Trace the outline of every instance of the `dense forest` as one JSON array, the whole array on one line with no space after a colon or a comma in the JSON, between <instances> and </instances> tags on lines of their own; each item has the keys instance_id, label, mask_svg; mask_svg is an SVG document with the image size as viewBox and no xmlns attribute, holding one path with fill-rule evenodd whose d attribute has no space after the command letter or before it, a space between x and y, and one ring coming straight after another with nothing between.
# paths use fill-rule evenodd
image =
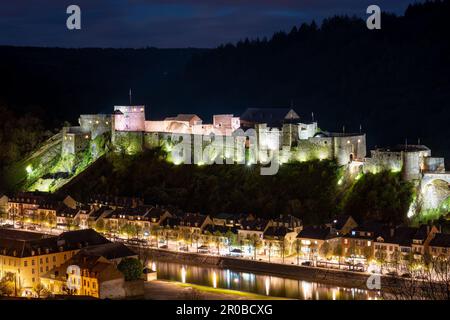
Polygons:
<instances>
[{"instance_id":1,"label":"dense forest","mask_svg":"<svg viewBox=\"0 0 450 320\"><path fill-rule=\"evenodd\" d=\"M377 175L368 175L347 184L338 183L344 172L332 161L313 161L289 164L283 164L277 174L272 176L261 176L259 166L225 165L197 166L191 165L174 165L166 161L164 152L154 150L133 156L111 153L63 188L61 192L70 194L79 200L87 200L94 194L105 194L142 197L147 204L175 205L189 212L200 212L206 214L213 214L222 212L241 213L253 213L260 217L274 217L284 214L290 214L300 217L307 223L321 223L338 214L350 213L357 219L373 219L396 223L404 222L413 194L413 186L401 180L400 174L384 173Z\"/></svg>"}]
</instances>

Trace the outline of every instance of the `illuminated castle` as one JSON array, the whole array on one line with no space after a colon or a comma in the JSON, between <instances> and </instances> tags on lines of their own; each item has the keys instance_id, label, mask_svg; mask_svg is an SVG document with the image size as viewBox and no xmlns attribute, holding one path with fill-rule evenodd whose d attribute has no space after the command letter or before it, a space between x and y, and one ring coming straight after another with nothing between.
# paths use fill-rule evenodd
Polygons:
<instances>
[{"instance_id":1,"label":"illuminated castle","mask_svg":"<svg viewBox=\"0 0 450 320\"><path fill-rule=\"evenodd\" d=\"M251 129L255 132L257 155L251 161L256 162L264 158L267 150L279 149L281 163L292 161L305 161L315 159L335 159L340 166L356 161L363 161L366 155L365 133L336 133L320 131L316 121L307 122L301 121L299 116L292 108L249 108L239 117L229 114L214 115L212 123L205 124L201 118L194 114L180 114L174 117L168 117L161 121L146 120L144 106L115 106L113 115L81 115L79 119L80 127L65 128L64 134L68 138L63 140L63 153L68 154L79 151L86 146L85 140L93 139L106 132L110 132L112 144L117 150L121 150L127 153L134 153L160 146L174 134L181 135L188 135L192 137L203 136L202 147L212 144L219 137L228 137L224 147L223 157L230 156L236 158L236 145L245 145L248 149L248 140L235 133Z\"/></svg>"}]
</instances>

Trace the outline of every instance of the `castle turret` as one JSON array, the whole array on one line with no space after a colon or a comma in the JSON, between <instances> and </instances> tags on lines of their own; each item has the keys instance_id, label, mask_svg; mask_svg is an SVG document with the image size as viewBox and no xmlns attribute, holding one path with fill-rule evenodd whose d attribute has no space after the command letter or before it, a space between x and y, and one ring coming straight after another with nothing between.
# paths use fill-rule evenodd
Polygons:
<instances>
[{"instance_id":1,"label":"castle turret","mask_svg":"<svg viewBox=\"0 0 450 320\"><path fill-rule=\"evenodd\" d=\"M145 110L144 106L114 106L114 112L113 116L114 120L114 125L113 129L117 131L124 131L145 132Z\"/></svg>"}]
</instances>

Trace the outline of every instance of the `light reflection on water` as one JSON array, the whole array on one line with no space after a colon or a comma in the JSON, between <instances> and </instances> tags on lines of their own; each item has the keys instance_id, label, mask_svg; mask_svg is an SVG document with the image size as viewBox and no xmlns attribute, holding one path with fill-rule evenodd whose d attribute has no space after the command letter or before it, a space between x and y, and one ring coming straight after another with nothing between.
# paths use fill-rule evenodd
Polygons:
<instances>
[{"instance_id":1,"label":"light reflection on water","mask_svg":"<svg viewBox=\"0 0 450 320\"><path fill-rule=\"evenodd\" d=\"M369 291L353 288L346 288L338 287L312 282L295 280L279 277L255 274L246 272L238 272L228 269L224 269L209 267L202 267L165 262L153 261L151 265L156 267L158 279L177 281L207 286L215 288L220 288L236 290L254 293L269 296L292 298L306 300L312 299L319 300L376 299L378 294Z\"/></svg>"}]
</instances>

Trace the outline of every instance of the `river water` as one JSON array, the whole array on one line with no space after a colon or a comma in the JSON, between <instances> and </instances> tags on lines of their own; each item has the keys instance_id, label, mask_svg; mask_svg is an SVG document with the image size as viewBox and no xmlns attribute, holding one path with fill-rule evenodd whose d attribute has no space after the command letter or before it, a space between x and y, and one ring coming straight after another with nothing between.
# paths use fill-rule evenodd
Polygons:
<instances>
[{"instance_id":1,"label":"river water","mask_svg":"<svg viewBox=\"0 0 450 320\"><path fill-rule=\"evenodd\" d=\"M355 299L362 300L378 298L376 293L360 289L339 287L306 281L302 281L285 278L230 270L212 267L204 267L168 262L164 262L156 260L150 263L151 269L156 269L158 279L182 282L218 288L229 289L259 294L269 296L290 298L306 300L344 300Z\"/></svg>"}]
</instances>

